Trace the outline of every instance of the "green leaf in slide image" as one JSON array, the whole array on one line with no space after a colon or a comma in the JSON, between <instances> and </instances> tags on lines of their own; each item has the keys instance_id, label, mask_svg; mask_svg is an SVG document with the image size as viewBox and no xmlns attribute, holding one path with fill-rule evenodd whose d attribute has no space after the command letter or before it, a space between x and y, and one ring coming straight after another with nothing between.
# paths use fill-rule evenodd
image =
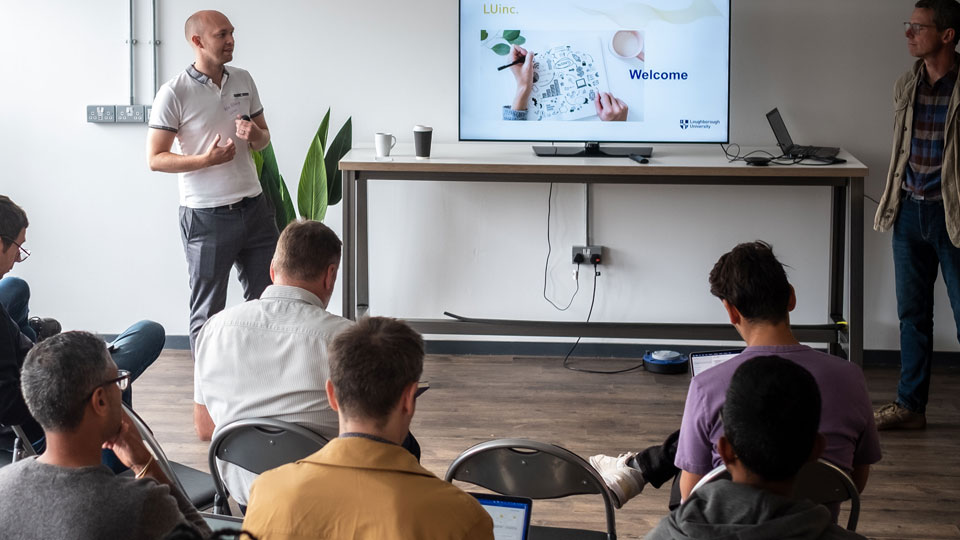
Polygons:
<instances>
[{"instance_id":1,"label":"green leaf in slide image","mask_svg":"<svg viewBox=\"0 0 960 540\"><path fill-rule=\"evenodd\" d=\"M503 39L509 42L511 42L516 39L520 36L520 30L503 30Z\"/></svg>"},{"instance_id":2,"label":"green leaf in slide image","mask_svg":"<svg viewBox=\"0 0 960 540\"><path fill-rule=\"evenodd\" d=\"M480 33L480 37L481 41L485 41L489 36L488 32L485 30L481 30Z\"/></svg>"},{"instance_id":3,"label":"green leaf in slide image","mask_svg":"<svg viewBox=\"0 0 960 540\"><path fill-rule=\"evenodd\" d=\"M498 43L492 47L493 52L501 56L505 56L509 53L511 49L509 45L502 43Z\"/></svg>"},{"instance_id":4,"label":"green leaf in slide image","mask_svg":"<svg viewBox=\"0 0 960 540\"><path fill-rule=\"evenodd\" d=\"M508 42L514 45L521 45L525 43L526 39L522 36L518 36L516 39L510 40Z\"/></svg>"}]
</instances>

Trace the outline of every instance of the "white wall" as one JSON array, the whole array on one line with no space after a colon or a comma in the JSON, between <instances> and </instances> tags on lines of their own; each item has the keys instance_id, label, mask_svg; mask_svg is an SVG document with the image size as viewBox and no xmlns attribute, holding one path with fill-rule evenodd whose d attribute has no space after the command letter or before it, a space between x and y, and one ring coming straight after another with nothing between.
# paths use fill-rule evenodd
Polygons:
<instances>
[{"instance_id":1,"label":"white wall","mask_svg":"<svg viewBox=\"0 0 960 540\"><path fill-rule=\"evenodd\" d=\"M126 1L36 1L4 3L0 43L5 81L0 87L0 140L6 154L0 188L29 211L28 246L35 256L15 270L34 286L33 313L60 317L66 327L113 333L140 317L163 323L171 335L187 333L187 278L178 231L176 177L147 171L143 155L145 127L85 124L85 104L125 103L127 95ZM356 146L369 146L373 131L392 131L408 144L413 123L433 124L437 143L457 141L457 1L394 2L383 0L258 2L165 0L161 1L162 79L168 79L192 60L181 24L193 10L208 7L225 11L237 27L235 64L250 70L258 82L281 168L293 192L309 139L328 105L336 128L352 114ZM790 270L800 301L793 320L802 323L825 323L829 201L826 190L797 188L597 186L594 191L594 241L611 249L598 289L594 321L723 322L722 310L707 290L706 275L716 258L737 242L760 238L770 241ZM731 106L732 140L745 145L772 145L773 139L763 113L779 105L797 141L844 146L871 168L865 192L878 199L887 165L891 127L891 85L910 64L900 24L911 12L912 3L869 0L735 0L733 18ZM371 294L374 314L438 318L444 309L476 316L575 320L585 318L590 299L590 275L581 275L581 292L570 311L558 314L542 298L547 185L395 183L371 185ZM889 234L872 232L873 202L866 201L866 347L898 349ZM568 248L583 236L583 187L559 186L554 214L554 253L548 290L560 301L572 292ZM138 0L138 103L152 101L148 1ZM943 285L937 291L937 350L959 350ZM340 208L333 207L326 222L340 231ZM241 300L233 282L230 303ZM331 305L339 311L339 291Z\"/></svg>"}]
</instances>

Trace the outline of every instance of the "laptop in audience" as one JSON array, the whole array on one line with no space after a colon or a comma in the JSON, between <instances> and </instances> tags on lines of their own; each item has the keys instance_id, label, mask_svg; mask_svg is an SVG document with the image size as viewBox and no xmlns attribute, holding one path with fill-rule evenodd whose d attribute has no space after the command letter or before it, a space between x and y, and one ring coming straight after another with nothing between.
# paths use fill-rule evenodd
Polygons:
<instances>
[{"instance_id":1,"label":"laptop in audience","mask_svg":"<svg viewBox=\"0 0 960 540\"><path fill-rule=\"evenodd\" d=\"M800 159L809 158L828 161L833 159L839 152L839 148L831 147L809 146L795 145L777 108L773 108L766 116L778 142L778 145L785 156Z\"/></svg>"},{"instance_id":2,"label":"laptop in audience","mask_svg":"<svg viewBox=\"0 0 960 540\"><path fill-rule=\"evenodd\" d=\"M689 358L692 375L696 376L710 368L723 363L741 353L743 349L731 349L729 350L723 350L703 351L690 353Z\"/></svg>"},{"instance_id":3,"label":"laptop in audience","mask_svg":"<svg viewBox=\"0 0 960 540\"><path fill-rule=\"evenodd\" d=\"M532 500L528 498L507 496L494 494L469 493L476 498L493 519L495 540L527 540L529 536L530 521L532 506Z\"/></svg>"}]
</instances>

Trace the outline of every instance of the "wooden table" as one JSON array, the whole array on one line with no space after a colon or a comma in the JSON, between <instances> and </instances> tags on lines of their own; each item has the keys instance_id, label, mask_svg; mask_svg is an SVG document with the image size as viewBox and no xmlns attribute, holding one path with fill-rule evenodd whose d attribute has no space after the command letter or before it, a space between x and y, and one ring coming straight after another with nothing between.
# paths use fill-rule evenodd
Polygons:
<instances>
[{"instance_id":1,"label":"wooden table","mask_svg":"<svg viewBox=\"0 0 960 540\"><path fill-rule=\"evenodd\" d=\"M411 155L394 155L388 160L376 160L373 149L353 149L339 162L343 175L343 238L345 253L342 261L343 315L354 320L369 309L368 228L367 185L370 180L442 181L446 182L630 184L776 186L807 186L831 190L828 306L824 324L793 326L794 333L801 342L827 343L831 353L845 356L857 364L862 364L863 336L863 218L864 181L869 169L847 152L839 154L847 163L824 166L808 165L754 167L741 162L729 163L717 145L657 145L648 164L638 164L626 158L542 158L534 155L529 145L462 143L434 145L430 159L418 160ZM690 340L740 340L734 328L727 324L572 322L499 320L411 319L406 321L423 334L504 335ZM847 288L848 312L844 315L844 284ZM849 247L849 262L845 269L845 252ZM811 215L812 220L828 217Z\"/></svg>"}]
</instances>

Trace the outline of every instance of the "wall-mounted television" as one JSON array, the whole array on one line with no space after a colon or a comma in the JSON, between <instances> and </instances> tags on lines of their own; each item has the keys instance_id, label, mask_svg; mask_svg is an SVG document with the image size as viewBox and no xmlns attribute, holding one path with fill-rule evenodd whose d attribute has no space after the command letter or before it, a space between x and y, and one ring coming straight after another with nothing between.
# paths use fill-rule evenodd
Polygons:
<instances>
[{"instance_id":1,"label":"wall-mounted television","mask_svg":"<svg viewBox=\"0 0 960 540\"><path fill-rule=\"evenodd\" d=\"M600 143L724 143L729 137L730 0L501 0L459 0L459 140L468 141L584 142L596 152ZM603 146L600 153L618 154L617 148ZM557 153L553 146L539 147L547 154ZM635 150L620 147L620 156Z\"/></svg>"}]
</instances>

